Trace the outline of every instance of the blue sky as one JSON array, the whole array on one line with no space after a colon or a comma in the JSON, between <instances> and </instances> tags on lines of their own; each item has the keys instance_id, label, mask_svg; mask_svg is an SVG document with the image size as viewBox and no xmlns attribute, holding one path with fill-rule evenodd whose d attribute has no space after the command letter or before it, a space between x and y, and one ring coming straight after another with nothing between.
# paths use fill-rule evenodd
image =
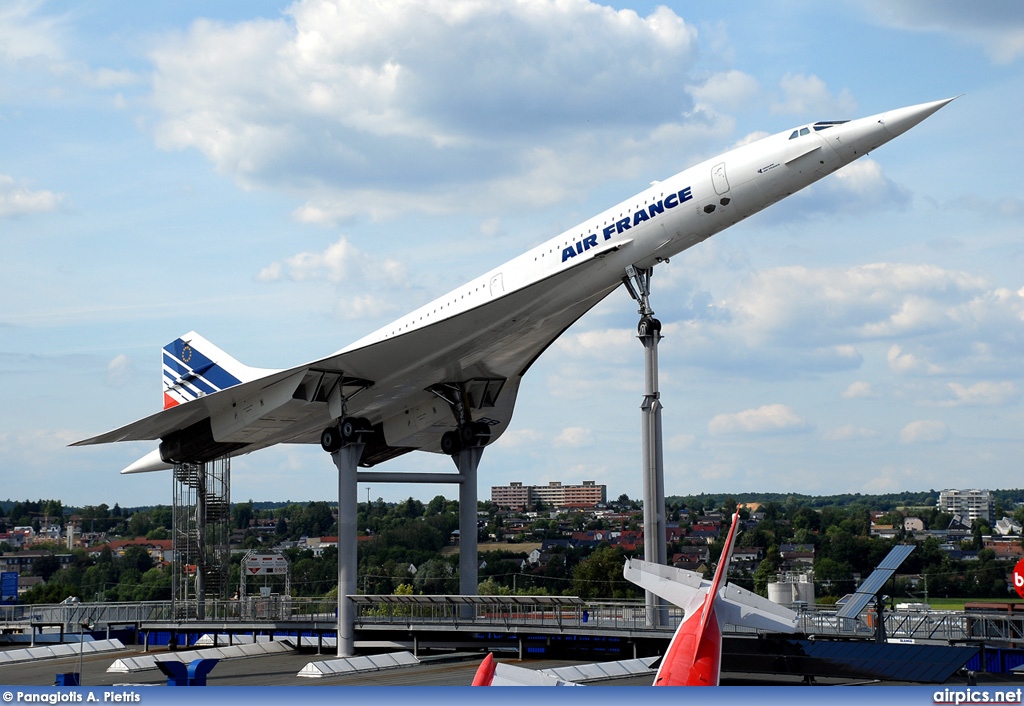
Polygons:
<instances>
[{"instance_id":1,"label":"blue sky","mask_svg":"<svg viewBox=\"0 0 1024 706\"><path fill-rule=\"evenodd\" d=\"M144 416L160 408L159 353L162 345L193 328L254 367L287 367L323 356L666 176L757 136L815 120L848 118L965 94L917 128L845 170L658 267L652 303L666 334L660 349L667 492L889 492L951 487L1018 488L1024 448L1024 201L1019 166L1024 89L1024 5L1015 1L986 2L686 3L670 9L651 3L398 1L379 3L310 0L306 2L61 3L7 2L0 16L0 497L60 497L66 504L169 503L168 474L121 477L117 471L153 448L145 443L69 449L67 444ZM643 373L634 302L620 290L573 327L529 371L510 431L483 454L480 486L594 479L614 495L641 496L639 431ZM234 460L233 499L334 499L336 470L320 449L284 446ZM453 486L372 486L373 498L457 496ZM448 458L412 453L381 470L450 471Z\"/></svg>"}]
</instances>

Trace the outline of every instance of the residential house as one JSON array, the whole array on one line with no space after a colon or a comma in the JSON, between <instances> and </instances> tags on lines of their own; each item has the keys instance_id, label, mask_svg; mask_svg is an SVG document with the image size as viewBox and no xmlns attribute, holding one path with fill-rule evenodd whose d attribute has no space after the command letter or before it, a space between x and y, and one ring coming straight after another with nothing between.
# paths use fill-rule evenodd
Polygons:
<instances>
[{"instance_id":1,"label":"residential house","mask_svg":"<svg viewBox=\"0 0 1024 706\"><path fill-rule=\"evenodd\" d=\"M158 563L168 563L174 560L173 540L148 539L144 537L137 537L130 540L117 540L94 546L87 549L87 554L93 557L98 556L105 548L109 548L112 553L122 557L129 546L139 546L145 549L150 556Z\"/></svg>"},{"instance_id":2,"label":"residential house","mask_svg":"<svg viewBox=\"0 0 1024 706\"><path fill-rule=\"evenodd\" d=\"M46 550L29 550L17 552L7 552L0 554L0 571L7 572L15 572L21 575L35 575L34 565L40 558L54 556L53 552ZM56 554L61 569L70 565L75 561L73 554Z\"/></svg>"},{"instance_id":3,"label":"residential house","mask_svg":"<svg viewBox=\"0 0 1024 706\"><path fill-rule=\"evenodd\" d=\"M906 532L915 532L924 531L924 523L922 519L918 517L905 517L903 523L903 527Z\"/></svg>"},{"instance_id":4,"label":"residential house","mask_svg":"<svg viewBox=\"0 0 1024 706\"><path fill-rule=\"evenodd\" d=\"M813 566L815 555L814 545L810 544L783 543L780 547L780 555L786 568L793 569Z\"/></svg>"},{"instance_id":5,"label":"residential house","mask_svg":"<svg viewBox=\"0 0 1024 706\"><path fill-rule=\"evenodd\" d=\"M306 538L305 547L313 552L314 556L318 557L322 556L323 550L328 547L338 547L338 536L322 536L324 537Z\"/></svg>"},{"instance_id":6,"label":"residential house","mask_svg":"<svg viewBox=\"0 0 1024 706\"><path fill-rule=\"evenodd\" d=\"M678 552L674 553L671 559L672 565L678 568L694 571L698 571L701 566L706 567L709 560L709 548L706 544L696 546L684 546L680 547Z\"/></svg>"},{"instance_id":7,"label":"residential house","mask_svg":"<svg viewBox=\"0 0 1024 706\"><path fill-rule=\"evenodd\" d=\"M964 516L958 515L954 515L947 529L947 540L951 542L964 540L972 538L973 533L972 520Z\"/></svg>"},{"instance_id":8,"label":"residential house","mask_svg":"<svg viewBox=\"0 0 1024 706\"><path fill-rule=\"evenodd\" d=\"M994 529L999 534L1003 536L1019 536L1022 531L1022 526L1009 517L1004 516L1003 518L996 522Z\"/></svg>"},{"instance_id":9,"label":"residential house","mask_svg":"<svg viewBox=\"0 0 1024 706\"><path fill-rule=\"evenodd\" d=\"M983 548L992 550L995 554L995 559L1018 561L1024 557L1024 550L1019 541L988 537L983 538Z\"/></svg>"},{"instance_id":10,"label":"residential house","mask_svg":"<svg viewBox=\"0 0 1024 706\"><path fill-rule=\"evenodd\" d=\"M702 541L707 544L711 544L718 540L720 536L720 524L702 518L693 524L689 537L696 542Z\"/></svg>"},{"instance_id":11,"label":"residential house","mask_svg":"<svg viewBox=\"0 0 1024 706\"><path fill-rule=\"evenodd\" d=\"M740 571L754 571L762 558L762 551L760 547L752 547L743 546L739 547L735 547L732 556L732 567Z\"/></svg>"},{"instance_id":12,"label":"residential house","mask_svg":"<svg viewBox=\"0 0 1024 706\"><path fill-rule=\"evenodd\" d=\"M901 530L893 525L873 524L871 525L870 532L871 536L886 539L893 539L899 536Z\"/></svg>"}]
</instances>

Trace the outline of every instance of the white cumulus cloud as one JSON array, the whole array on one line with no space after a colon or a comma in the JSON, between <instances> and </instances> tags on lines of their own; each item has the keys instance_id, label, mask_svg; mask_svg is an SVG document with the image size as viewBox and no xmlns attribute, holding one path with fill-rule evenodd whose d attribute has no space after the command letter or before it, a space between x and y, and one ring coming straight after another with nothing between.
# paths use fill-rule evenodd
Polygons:
<instances>
[{"instance_id":1,"label":"white cumulus cloud","mask_svg":"<svg viewBox=\"0 0 1024 706\"><path fill-rule=\"evenodd\" d=\"M905 351L901 345L892 345L887 354L887 359L890 370L898 374L913 374L917 373L930 374L938 374L942 372L941 368L913 353Z\"/></svg>"},{"instance_id":2,"label":"white cumulus cloud","mask_svg":"<svg viewBox=\"0 0 1024 706\"><path fill-rule=\"evenodd\" d=\"M382 275L388 283L402 283L406 276L404 266L391 259L378 260L366 254L351 244L347 238L343 237L320 252L302 252L288 258L284 261L271 263L257 274L258 281L269 282L285 279L297 281L323 280L335 284L349 283L354 279L361 279L368 272L372 272L375 278Z\"/></svg>"},{"instance_id":3,"label":"white cumulus cloud","mask_svg":"<svg viewBox=\"0 0 1024 706\"><path fill-rule=\"evenodd\" d=\"M946 423L939 420L917 420L904 426L899 435L900 441L906 444L935 443L940 443L949 439L950 431Z\"/></svg>"},{"instance_id":4,"label":"white cumulus cloud","mask_svg":"<svg viewBox=\"0 0 1024 706\"><path fill-rule=\"evenodd\" d=\"M0 174L0 218L21 216L36 213L50 212L58 209L64 199L63 195L46 190L33 190L8 175Z\"/></svg>"},{"instance_id":5,"label":"white cumulus cloud","mask_svg":"<svg viewBox=\"0 0 1024 706\"><path fill-rule=\"evenodd\" d=\"M305 222L332 222L354 213L379 213L421 208L466 207L471 184L477 199L487 190L508 198L557 198L567 183L588 183L594 170L573 162L581 154L594 154L594 140L599 138L605 161L621 155L657 154L655 141L669 142L692 101L685 91L652 90L648 87L674 85L695 61L697 31L664 5L645 16L581 0L508 3L495 0L398 0L380 4L349 0L299 0L278 17L229 23L197 20L184 33L159 40L150 54L154 65L153 103L160 115L153 132L159 146L170 150L197 149L220 171L248 187L292 188L317 194L294 215Z\"/></svg>"},{"instance_id":6,"label":"white cumulus cloud","mask_svg":"<svg viewBox=\"0 0 1024 706\"><path fill-rule=\"evenodd\" d=\"M805 432L812 426L787 405L774 404L730 414L718 414L708 423L708 431L713 435L740 434L771 434Z\"/></svg>"},{"instance_id":7,"label":"white cumulus cloud","mask_svg":"<svg viewBox=\"0 0 1024 706\"><path fill-rule=\"evenodd\" d=\"M354 319L372 317L398 310L403 306L402 295L408 291L407 274L403 264L390 258L378 258L357 248L344 236L321 251L305 251L266 266L255 276L258 281L268 283L284 281L301 282L326 282L339 289L343 294L334 307L335 317L339 319Z\"/></svg>"},{"instance_id":8,"label":"white cumulus cloud","mask_svg":"<svg viewBox=\"0 0 1024 706\"><path fill-rule=\"evenodd\" d=\"M839 119L853 115L856 110L856 103L848 90L843 88L838 95L833 94L822 79L815 75L787 74L779 81L783 97L773 106L772 111L776 113L805 116L810 115L835 116Z\"/></svg>"},{"instance_id":9,"label":"white cumulus cloud","mask_svg":"<svg viewBox=\"0 0 1024 706\"><path fill-rule=\"evenodd\" d=\"M870 382L862 381L858 381L850 384L842 394L842 397L848 399L854 399L873 398L878 396Z\"/></svg>"},{"instance_id":10,"label":"white cumulus cloud","mask_svg":"<svg viewBox=\"0 0 1024 706\"><path fill-rule=\"evenodd\" d=\"M958 383L949 383L949 388L955 398L947 403L946 406L1000 406L1015 402L1020 398L1020 394L1015 384L1010 381L982 381L971 385L965 385Z\"/></svg>"},{"instance_id":11,"label":"white cumulus cloud","mask_svg":"<svg viewBox=\"0 0 1024 706\"><path fill-rule=\"evenodd\" d=\"M512 428L505 431L494 444L506 448L523 448L528 450L534 448L539 444L545 442L546 438L542 432L536 429L526 428Z\"/></svg>"},{"instance_id":12,"label":"white cumulus cloud","mask_svg":"<svg viewBox=\"0 0 1024 706\"><path fill-rule=\"evenodd\" d=\"M991 0L980 5L953 1L909 0L893 3L886 0L870 0L865 4L874 14L875 20L880 24L910 31L942 33L978 46L988 54L992 61L998 64L1009 64L1024 54L1024 12L1018 0Z\"/></svg>"},{"instance_id":13,"label":"white cumulus cloud","mask_svg":"<svg viewBox=\"0 0 1024 706\"><path fill-rule=\"evenodd\" d=\"M126 354L120 354L108 363L107 370L107 380L109 384L116 387L120 387L126 384L131 378L134 373L134 362Z\"/></svg>"},{"instance_id":14,"label":"white cumulus cloud","mask_svg":"<svg viewBox=\"0 0 1024 706\"><path fill-rule=\"evenodd\" d=\"M593 433L591 429L580 427L569 427L563 429L554 440L556 444L576 448L589 445L593 443Z\"/></svg>"}]
</instances>

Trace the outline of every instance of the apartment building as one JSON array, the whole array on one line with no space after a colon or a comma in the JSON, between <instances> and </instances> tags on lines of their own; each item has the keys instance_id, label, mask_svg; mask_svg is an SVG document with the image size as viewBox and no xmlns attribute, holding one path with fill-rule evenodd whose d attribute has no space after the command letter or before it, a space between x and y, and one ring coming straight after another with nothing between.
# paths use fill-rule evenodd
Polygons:
<instances>
[{"instance_id":1,"label":"apartment building","mask_svg":"<svg viewBox=\"0 0 1024 706\"><path fill-rule=\"evenodd\" d=\"M990 490L964 490L948 489L941 491L937 506L942 512L967 518L971 520L983 519L990 524L994 511L994 505Z\"/></svg>"},{"instance_id":2,"label":"apartment building","mask_svg":"<svg viewBox=\"0 0 1024 706\"><path fill-rule=\"evenodd\" d=\"M592 507L606 503L607 486L584 480L580 485L564 485L560 482L554 481L545 486L534 486L524 485L520 482L513 482L506 486L491 486L491 502L501 507L516 509L523 509L531 507L539 502L549 507Z\"/></svg>"}]
</instances>

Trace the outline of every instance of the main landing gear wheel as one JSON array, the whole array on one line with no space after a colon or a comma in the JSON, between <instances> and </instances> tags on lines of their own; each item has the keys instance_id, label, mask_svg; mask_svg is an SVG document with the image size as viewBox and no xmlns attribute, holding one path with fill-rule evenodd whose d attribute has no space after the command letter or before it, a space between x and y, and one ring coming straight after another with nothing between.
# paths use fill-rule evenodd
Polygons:
<instances>
[{"instance_id":1,"label":"main landing gear wheel","mask_svg":"<svg viewBox=\"0 0 1024 706\"><path fill-rule=\"evenodd\" d=\"M463 449L463 445L459 433L455 431L448 431L442 435L440 444L442 452L447 455L453 456Z\"/></svg>"},{"instance_id":2,"label":"main landing gear wheel","mask_svg":"<svg viewBox=\"0 0 1024 706\"><path fill-rule=\"evenodd\" d=\"M486 445L490 439L490 429L488 425L481 422L471 422L455 430L447 432L441 438L441 451L448 455L455 455L465 448L477 447Z\"/></svg>"},{"instance_id":3,"label":"main landing gear wheel","mask_svg":"<svg viewBox=\"0 0 1024 706\"><path fill-rule=\"evenodd\" d=\"M329 453L334 453L345 445L359 441L361 437L372 430L372 426L368 420L363 418L345 418L336 425L325 428L321 435L321 447Z\"/></svg>"},{"instance_id":4,"label":"main landing gear wheel","mask_svg":"<svg viewBox=\"0 0 1024 706\"><path fill-rule=\"evenodd\" d=\"M337 426L331 426L324 429L321 434L320 442L323 450L329 453L333 453L339 450L343 446L342 436L340 430Z\"/></svg>"}]
</instances>

